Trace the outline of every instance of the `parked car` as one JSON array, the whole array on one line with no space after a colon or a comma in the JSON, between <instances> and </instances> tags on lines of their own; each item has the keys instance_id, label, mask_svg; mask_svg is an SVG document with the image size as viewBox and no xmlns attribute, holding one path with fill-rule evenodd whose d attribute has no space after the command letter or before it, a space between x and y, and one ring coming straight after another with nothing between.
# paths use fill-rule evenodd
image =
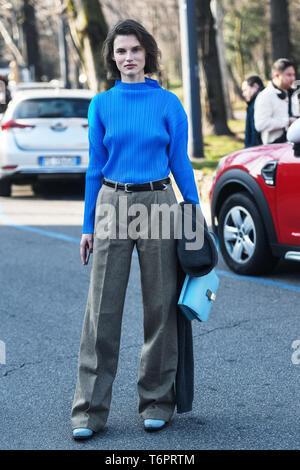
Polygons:
<instances>
[{"instance_id":1,"label":"parked car","mask_svg":"<svg viewBox=\"0 0 300 470\"><path fill-rule=\"evenodd\" d=\"M87 114L90 101L95 94L89 90L76 90L64 89L48 90L29 90L16 93L9 103L0 123L0 196L10 196L11 184L32 184L49 179L58 179L82 178L85 174L88 164L88 127Z\"/></svg>"},{"instance_id":2,"label":"parked car","mask_svg":"<svg viewBox=\"0 0 300 470\"><path fill-rule=\"evenodd\" d=\"M233 153L222 158L218 165L210 193L212 228L219 238L221 252L226 263L235 272L241 274L255 274L271 271L280 258L300 261L300 154L299 143L288 142L281 144L271 144L247 148Z\"/></svg>"},{"instance_id":3,"label":"parked car","mask_svg":"<svg viewBox=\"0 0 300 470\"><path fill-rule=\"evenodd\" d=\"M20 82L16 83L11 81L9 84L9 87L11 92L12 98L17 93L28 90L39 90L48 89L52 90L57 89L63 89L64 87L61 81L57 80L52 80L49 82Z\"/></svg>"}]
</instances>

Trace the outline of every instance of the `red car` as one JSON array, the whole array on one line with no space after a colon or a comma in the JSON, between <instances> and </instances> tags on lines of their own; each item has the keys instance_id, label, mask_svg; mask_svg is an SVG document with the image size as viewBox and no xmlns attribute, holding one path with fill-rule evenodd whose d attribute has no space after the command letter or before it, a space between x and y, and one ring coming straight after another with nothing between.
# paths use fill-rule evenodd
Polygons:
<instances>
[{"instance_id":1,"label":"red car","mask_svg":"<svg viewBox=\"0 0 300 470\"><path fill-rule=\"evenodd\" d=\"M280 258L300 261L300 144L288 143L281 144L271 144L247 148L233 153L222 158L217 168L210 194L212 221L212 228L219 238L221 252L227 265L234 271L240 274L257 274L270 271Z\"/></svg>"}]
</instances>

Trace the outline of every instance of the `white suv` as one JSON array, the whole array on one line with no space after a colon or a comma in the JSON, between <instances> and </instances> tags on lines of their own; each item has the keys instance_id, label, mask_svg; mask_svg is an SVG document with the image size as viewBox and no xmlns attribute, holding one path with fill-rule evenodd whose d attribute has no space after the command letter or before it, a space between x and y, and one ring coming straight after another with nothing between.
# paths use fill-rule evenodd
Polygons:
<instances>
[{"instance_id":1,"label":"white suv","mask_svg":"<svg viewBox=\"0 0 300 470\"><path fill-rule=\"evenodd\" d=\"M87 116L89 104L95 94L89 90L81 90L59 89L49 90L30 90L17 92L9 103L0 123L0 196L10 196L11 184L31 184L49 179L82 178L85 174L88 164L88 125Z\"/></svg>"}]
</instances>

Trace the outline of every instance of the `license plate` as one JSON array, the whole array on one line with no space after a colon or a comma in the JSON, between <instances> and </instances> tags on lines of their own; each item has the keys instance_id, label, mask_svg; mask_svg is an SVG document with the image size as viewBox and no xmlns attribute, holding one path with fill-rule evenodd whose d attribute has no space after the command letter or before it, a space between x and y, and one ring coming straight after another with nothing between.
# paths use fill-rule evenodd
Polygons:
<instances>
[{"instance_id":1,"label":"license plate","mask_svg":"<svg viewBox=\"0 0 300 470\"><path fill-rule=\"evenodd\" d=\"M78 156L48 156L46 157L43 156L39 157L39 165L44 166L56 166L54 167L61 166L70 166L79 165L80 163L80 157Z\"/></svg>"}]
</instances>

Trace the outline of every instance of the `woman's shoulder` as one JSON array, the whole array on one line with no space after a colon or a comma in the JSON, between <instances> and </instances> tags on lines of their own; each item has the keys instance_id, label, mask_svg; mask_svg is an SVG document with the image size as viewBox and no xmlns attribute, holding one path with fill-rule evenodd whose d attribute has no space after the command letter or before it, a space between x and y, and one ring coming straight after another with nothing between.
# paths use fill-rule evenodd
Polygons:
<instances>
[{"instance_id":1,"label":"woman's shoulder","mask_svg":"<svg viewBox=\"0 0 300 470\"><path fill-rule=\"evenodd\" d=\"M162 88L163 91L167 101L168 101L169 105L175 107L175 108L179 108L183 107L183 106L179 97L173 92L169 90Z\"/></svg>"},{"instance_id":2,"label":"woman's shoulder","mask_svg":"<svg viewBox=\"0 0 300 470\"><path fill-rule=\"evenodd\" d=\"M186 113L183 105L179 97L173 92L169 90L165 89L163 89L165 93L166 105L166 115L171 117L172 118L175 116L179 116L183 119L187 118L186 117Z\"/></svg>"},{"instance_id":3,"label":"woman's shoulder","mask_svg":"<svg viewBox=\"0 0 300 470\"><path fill-rule=\"evenodd\" d=\"M95 94L92 99L92 101L96 102L106 98L110 93L111 95L112 89L111 87L110 89L103 91L100 92Z\"/></svg>"},{"instance_id":4,"label":"woman's shoulder","mask_svg":"<svg viewBox=\"0 0 300 470\"><path fill-rule=\"evenodd\" d=\"M99 110L105 103L105 102L110 95L111 93L111 89L110 89L98 93L94 95L90 102L90 103L89 107L95 109Z\"/></svg>"},{"instance_id":5,"label":"woman's shoulder","mask_svg":"<svg viewBox=\"0 0 300 470\"><path fill-rule=\"evenodd\" d=\"M162 92L165 94L168 99L172 101L172 100L175 101L179 100L180 102L180 100L177 95L173 92L165 88L161 88Z\"/></svg>"}]
</instances>

